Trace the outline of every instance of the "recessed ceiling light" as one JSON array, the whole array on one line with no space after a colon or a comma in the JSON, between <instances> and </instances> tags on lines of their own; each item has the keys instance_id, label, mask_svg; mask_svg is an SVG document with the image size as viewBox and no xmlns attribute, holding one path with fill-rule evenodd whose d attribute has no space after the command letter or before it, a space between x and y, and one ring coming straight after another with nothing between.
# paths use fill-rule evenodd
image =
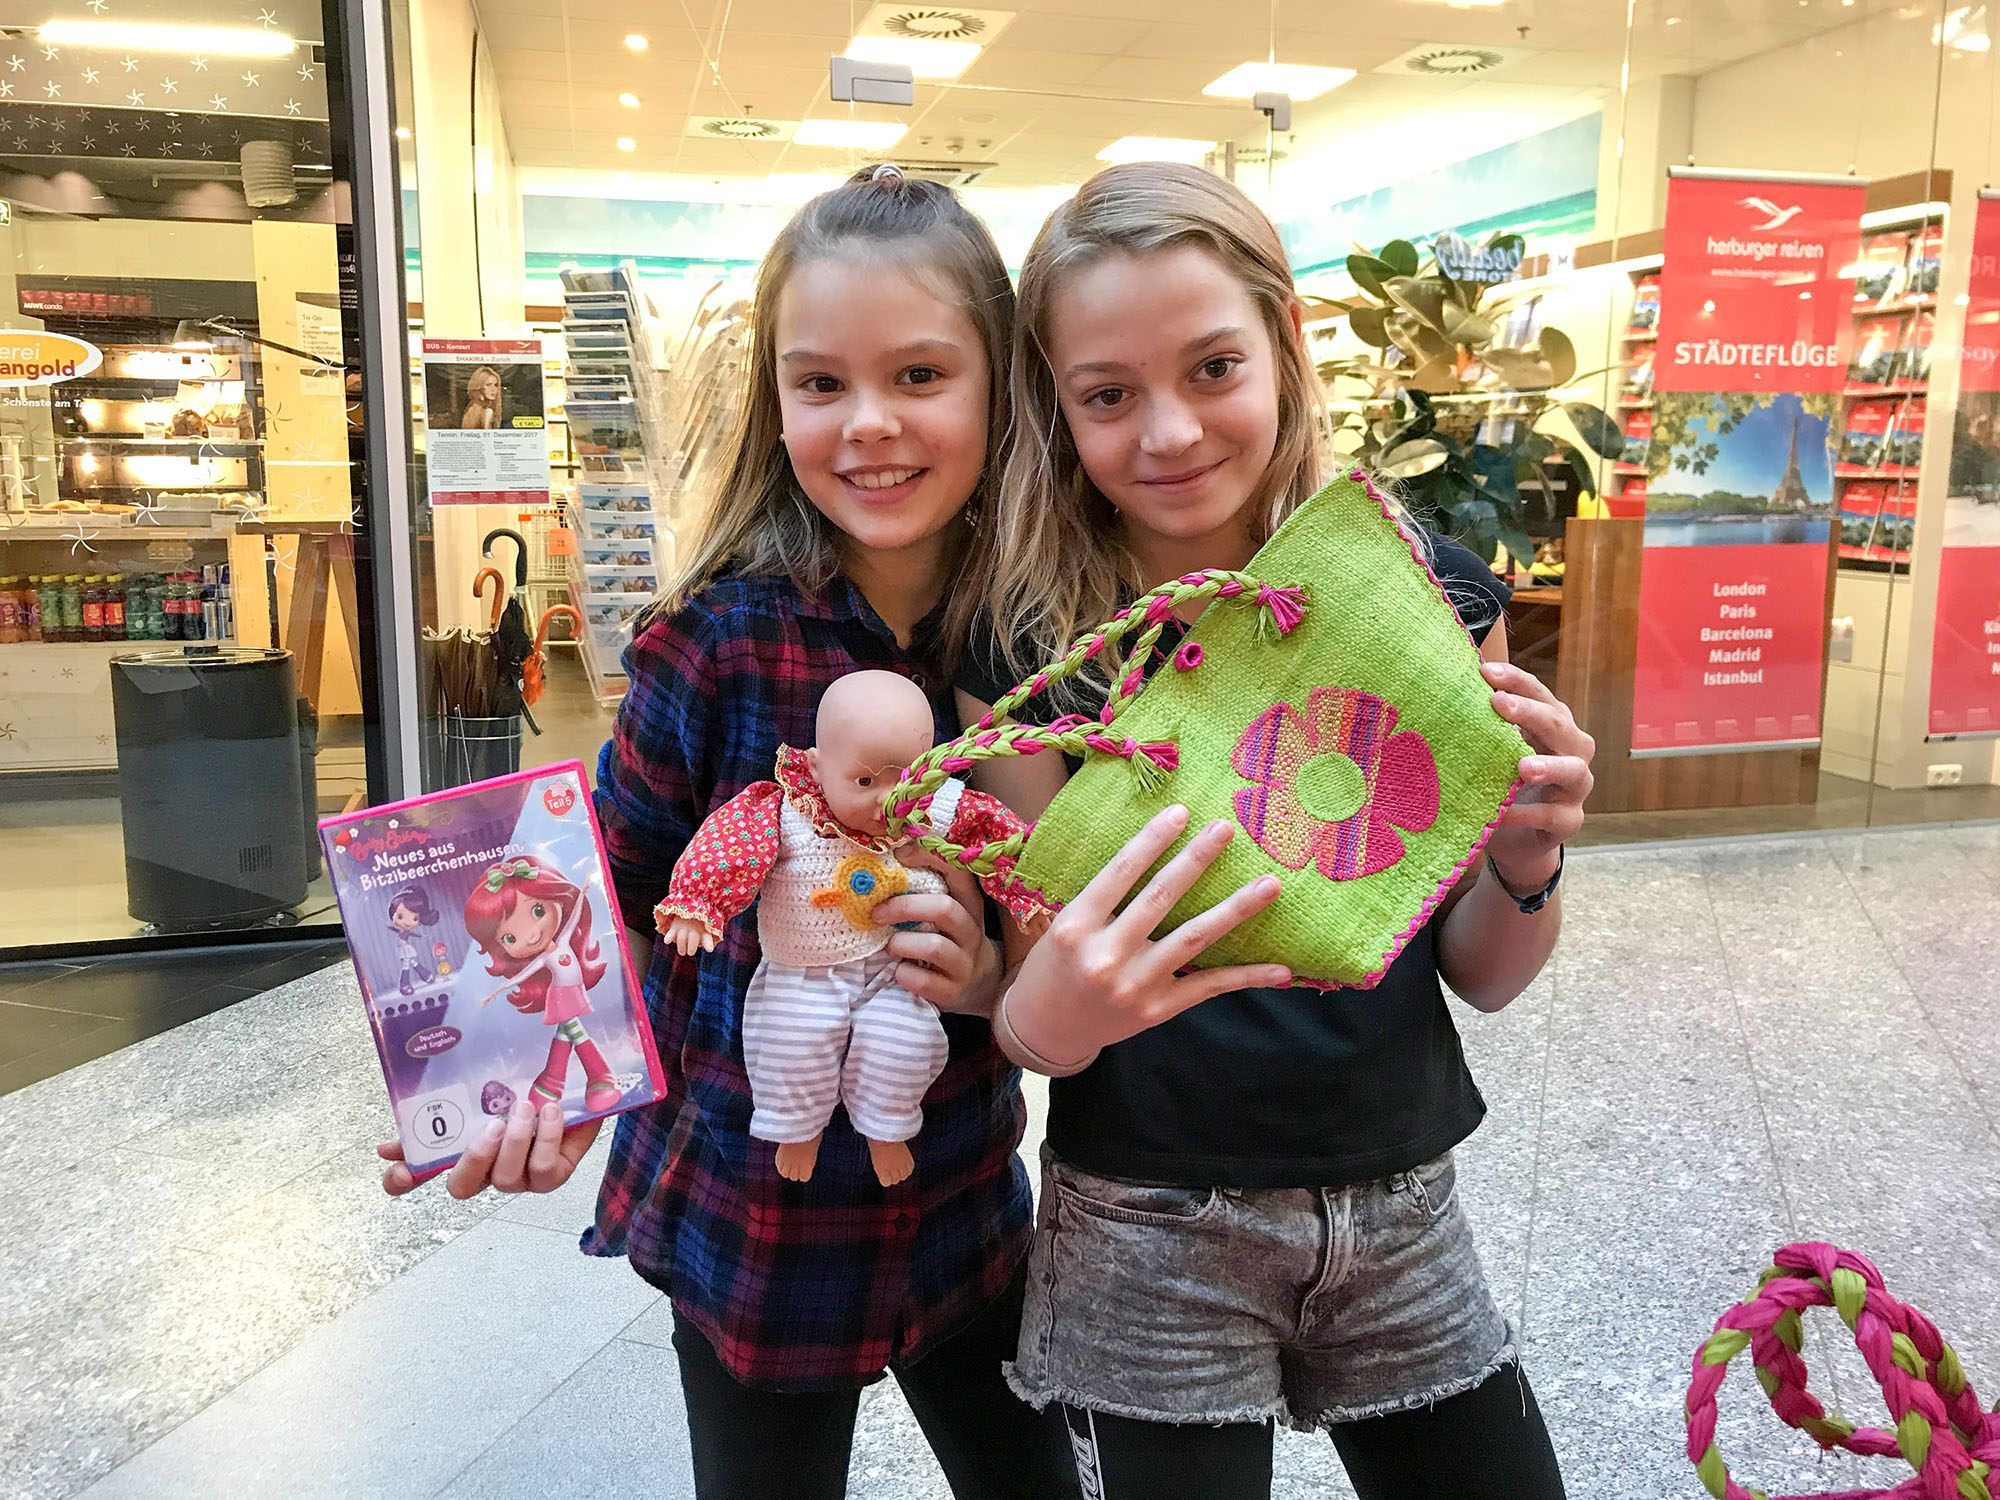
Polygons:
<instances>
[{"instance_id":1,"label":"recessed ceiling light","mask_svg":"<svg viewBox=\"0 0 2000 1500\"><path fill-rule=\"evenodd\" d=\"M960 76L982 51L980 43L907 37L857 36L849 41L845 49L846 56L866 61L907 65L917 78L954 79Z\"/></svg>"},{"instance_id":2,"label":"recessed ceiling light","mask_svg":"<svg viewBox=\"0 0 2000 1500\"><path fill-rule=\"evenodd\" d=\"M630 91L619 93L618 102L627 109L638 109L641 104L640 97Z\"/></svg>"},{"instance_id":3,"label":"recessed ceiling light","mask_svg":"<svg viewBox=\"0 0 2000 1500\"><path fill-rule=\"evenodd\" d=\"M1671 16L1666 18L1664 24L1669 27L1675 26L1680 24L1681 18L1677 16Z\"/></svg>"},{"instance_id":4,"label":"recessed ceiling light","mask_svg":"<svg viewBox=\"0 0 2000 1500\"><path fill-rule=\"evenodd\" d=\"M632 33L624 36L624 44L627 49L636 52L646 51L649 45L648 39L642 34Z\"/></svg>"},{"instance_id":5,"label":"recessed ceiling light","mask_svg":"<svg viewBox=\"0 0 2000 1500\"><path fill-rule=\"evenodd\" d=\"M412 133L409 127L403 126L399 126L394 130L395 137L400 140L407 140L411 139Z\"/></svg>"},{"instance_id":6,"label":"recessed ceiling light","mask_svg":"<svg viewBox=\"0 0 2000 1500\"><path fill-rule=\"evenodd\" d=\"M80 48L250 58L278 58L294 54L299 42L287 33L261 28L73 19L49 21L36 28L39 41L53 46L68 45Z\"/></svg>"},{"instance_id":7,"label":"recessed ceiling light","mask_svg":"<svg viewBox=\"0 0 2000 1500\"><path fill-rule=\"evenodd\" d=\"M793 137L794 143L803 146L885 150L895 145L907 131L907 125L897 122L836 118L801 121Z\"/></svg>"},{"instance_id":8,"label":"recessed ceiling light","mask_svg":"<svg viewBox=\"0 0 2000 1500\"><path fill-rule=\"evenodd\" d=\"M1261 92L1281 92L1296 102L1310 101L1344 84L1356 76L1355 69L1250 61L1238 65L1203 88L1204 96L1248 99Z\"/></svg>"},{"instance_id":9,"label":"recessed ceiling light","mask_svg":"<svg viewBox=\"0 0 2000 1500\"><path fill-rule=\"evenodd\" d=\"M1114 164L1138 161L1168 161L1199 165L1216 147L1215 141L1131 135L1111 142L1096 153L1096 159Z\"/></svg>"},{"instance_id":10,"label":"recessed ceiling light","mask_svg":"<svg viewBox=\"0 0 2000 1500\"><path fill-rule=\"evenodd\" d=\"M632 152L636 150L636 141L630 136L621 136L616 141L617 149L623 152Z\"/></svg>"}]
</instances>

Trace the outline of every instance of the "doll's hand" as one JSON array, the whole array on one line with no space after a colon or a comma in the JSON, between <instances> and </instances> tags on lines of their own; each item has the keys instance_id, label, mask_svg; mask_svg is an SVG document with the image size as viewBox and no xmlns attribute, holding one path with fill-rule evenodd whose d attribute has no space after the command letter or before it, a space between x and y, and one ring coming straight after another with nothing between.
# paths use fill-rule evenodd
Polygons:
<instances>
[{"instance_id":1,"label":"doll's hand","mask_svg":"<svg viewBox=\"0 0 2000 1500\"><path fill-rule=\"evenodd\" d=\"M1494 711L1517 727L1535 753L1520 759L1519 774L1524 783L1487 846L1502 882L1514 892L1532 892L1546 885L1556 872L1562 846L1578 832L1584 819L1583 805L1595 783L1590 767L1596 750L1593 739L1578 726L1570 709L1533 675L1510 663L1483 663L1482 674L1493 690Z\"/></svg>"},{"instance_id":2,"label":"doll's hand","mask_svg":"<svg viewBox=\"0 0 2000 1500\"><path fill-rule=\"evenodd\" d=\"M936 870L947 883L946 893L906 893L875 904L870 915L883 926L918 922L934 931L896 931L889 939L886 950L900 960L895 974L896 984L943 1011L989 1015L1003 965L996 944L984 934L984 897L971 873L919 847L897 851L897 859L906 866Z\"/></svg>"},{"instance_id":3,"label":"doll's hand","mask_svg":"<svg viewBox=\"0 0 2000 1500\"><path fill-rule=\"evenodd\" d=\"M494 1120L484 1135L470 1147L444 1178L447 1192L456 1199L472 1198L488 1186L505 1193L553 1192L565 1184L593 1143L604 1120L595 1118L565 1131L560 1107L551 1103L538 1110L526 1100L518 1100L504 1120ZM418 1185L404 1161L400 1141L378 1143L377 1154L390 1164L383 1173L383 1187L392 1197L406 1194Z\"/></svg>"},{"instance_id":4,"label":"doll's hand","mask_svg":"<svg viewBox=\"0 0 2000 1500\"><path fill-rule=\"evenodd\" d=\"M683 957L691 957L696 951L707 952L714 950L717 937L703 922L687 917L677 916L670 920L663 935Z\"/></svg>"},{"instance_id":5,"label":"doll's hand","mask_svg":"<svg viewBox=\"0 0 2000 1500\"><path fill-rule=\"evenodd\" d=\"M1020 1042L1054 1064L1080 1063L1103 1047L1140 1033L1205 1000L1234 989L1289 986L1292 976L1281 964L1234 965L1178 974L1209 946L1276 899L1280 887L1275 877L1260 876L1205 912L1155 940L1151 934L1224 849L1235 830L1220 820L1201 831L1120 912L1119 905L1186 828L1188 809L1174 805L1154 817L1054 919L1021 966L1004 998L1009 1026Z\"/></svg>"}]
</instances>

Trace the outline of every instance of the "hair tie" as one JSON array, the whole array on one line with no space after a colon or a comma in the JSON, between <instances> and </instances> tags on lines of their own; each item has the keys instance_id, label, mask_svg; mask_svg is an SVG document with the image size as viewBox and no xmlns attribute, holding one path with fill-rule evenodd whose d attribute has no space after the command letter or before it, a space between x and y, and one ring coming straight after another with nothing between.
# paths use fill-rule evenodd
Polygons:
<instances>
[{"instance_id":1,"label":"hair tie","mask_svg":"<svg viewBox=\"0 0 2000 1500\"><path fill-rule=\"evenodd\" d=\"M891 181L899 183L906 180L906 174L900 166L892 162L882 162L874 168L869 179L871 184Z\"/></svg>"},{"instance_id":2,"label":"hair tie","mask_svg":"<svg viewBox=\"0 0 2000 1500\"><path fill-rule=\"evenodd\" d=\"M485 884L490 893L498 893L510 878L531 879L537 874L535 864L526 858L516 859L511 865L503 865L490 869L485 876Z\"/></svg>"}]
</instances>

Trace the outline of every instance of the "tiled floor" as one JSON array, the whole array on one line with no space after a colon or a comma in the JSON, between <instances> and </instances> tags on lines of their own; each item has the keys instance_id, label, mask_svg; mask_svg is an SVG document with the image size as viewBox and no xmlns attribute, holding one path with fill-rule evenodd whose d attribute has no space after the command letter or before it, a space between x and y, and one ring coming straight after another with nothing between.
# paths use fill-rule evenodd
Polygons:
<instances>
[{"instance_id":1,"label":"tiled floor","mask_svg":"<svg viewBox=\"0 0 2000 1500\"><path fill-rule=\"evenodd\" d=\"M686 1440L661 1299L621 1265L587 1261L573 1251L595 1175L550 1198L456 1204L436 1190L394 1203L380 1195L367 1146L387 1124L375 1068L347 974L339 967L241 1002L0 1100L0 1342L12 1372L0 1397L0 1493L17 1496L689 1495ZM1678 1448L1689 1354L1781 1241L1822 1236L1877 1256L1895 1290L1935 1316L1990 1402L2000 1394L2000 1087L1993 975L2000 966L2000 827L1974 827L1580 855L1571 860L1565 945L1543 980L1500 1017L1459 1016L1492 1114L1465 1149L1461 1178L1496 1292L1524 1329L1528 1360L1575 1495L1655 1500L1701 1493ZM1776 1423L1743 1372L1725 1387L1722 1445L1742 1478L1765 1488L1813 1491L1895 1481L1903 1471L1884 1461L1824 1460ZM945 1500L944 1487L892 1385L865 1399L850 1492L863 1500ZM1829 1314L1807 1320L1815 1389L1861 1420L1880 1421L1883 1402ZM1289 1500L1349 1494L1324 1439L1282 1435L1279 1494Z\"/></svg>"}]
</instances>

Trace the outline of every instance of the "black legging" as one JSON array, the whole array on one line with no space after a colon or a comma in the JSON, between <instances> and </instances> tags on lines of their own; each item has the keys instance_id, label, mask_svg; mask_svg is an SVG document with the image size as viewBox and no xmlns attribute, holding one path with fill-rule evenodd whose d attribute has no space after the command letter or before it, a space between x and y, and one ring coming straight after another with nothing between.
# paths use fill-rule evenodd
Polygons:
<instances>
[{"instance_id":1,"label":"black legging","mask_svg":"<svg viewBox=\"0 0 2000 1500\"><path fill-rule=\"evenodd\" d=\"M1565 1489L1547 1431L1525 1376L1511 1363L1472 1390L1424 1407L1333 1426L1332 1439L1360 1500L1459 1500L1468 1495L1504 1495L1510 1500L1563 1500ZM1270 1422L1219 1425L1169 1424L1064 1409L1085 1492L1095 1500L1270 1500L1273 1463L1273 1429Z\"/></svg>"},{"instance_id":2,"label":"black legging","mask_svg":"<svg viewBox=\"0 0 2000 1500\"><path fill-rule=\"evenodd\" d=\"M1022 1283L1020 1279L964 1329L914 1361L891 1368L958 1500L1069 1500L1077 1494L1075 1470L1059 1416L1053 1409L1040 1416L1014 1396L1003 1381L1001 1363L1013 1359L1019 1332ZM858 1389L800 1394L756 1390L733 1379L698 1329L676 1318L673 1336L686 1403L698 1500L841 1500L847 1493L847 1473L859 1398Z\"/></svg>"}]
</instances>

